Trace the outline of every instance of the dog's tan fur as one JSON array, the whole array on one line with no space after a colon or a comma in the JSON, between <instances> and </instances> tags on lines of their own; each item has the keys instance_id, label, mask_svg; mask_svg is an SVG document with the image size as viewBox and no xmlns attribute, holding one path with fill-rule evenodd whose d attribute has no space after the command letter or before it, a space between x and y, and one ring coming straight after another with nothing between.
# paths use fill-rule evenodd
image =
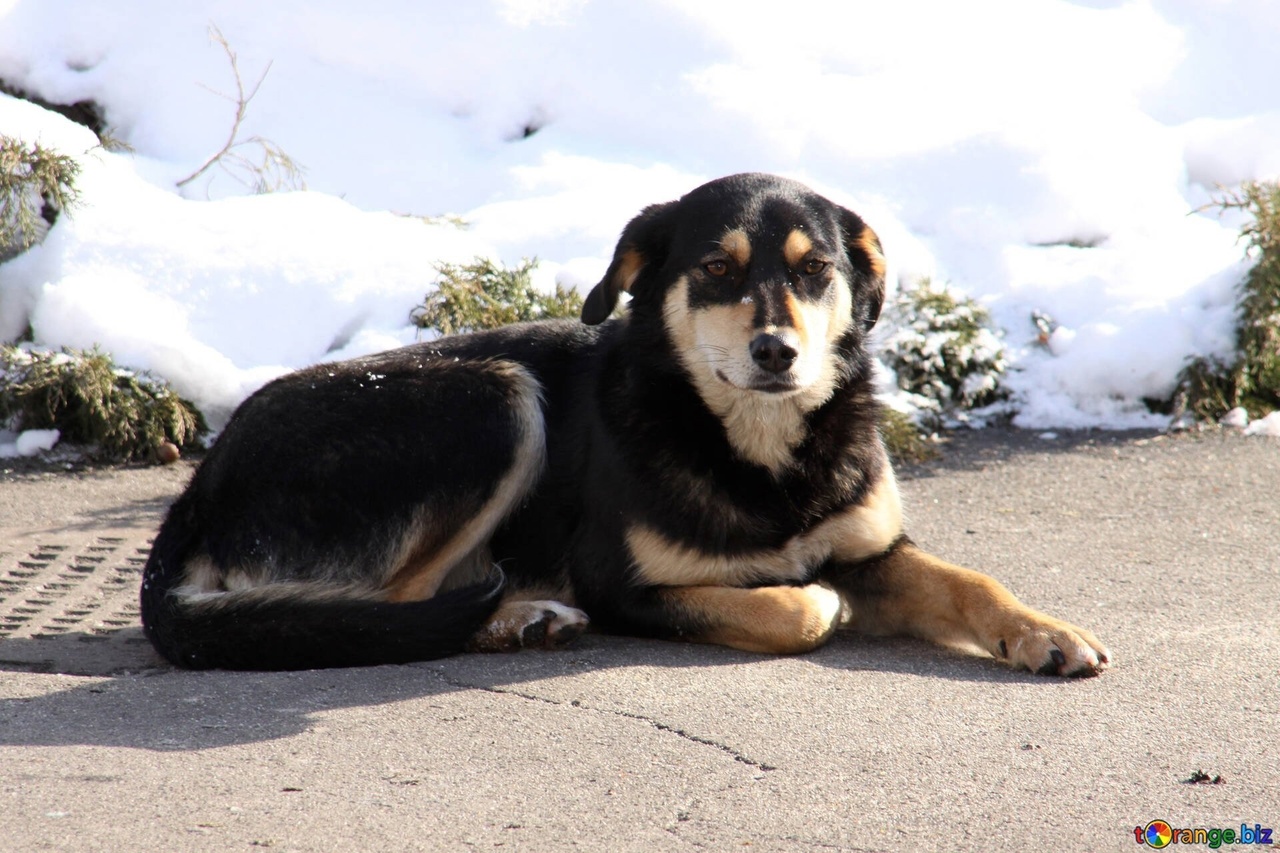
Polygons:
<instances>
[{"instance_id":1,"label":"dog's tan fur","mask_svg":"<svg viewBox=\"0 0 1280 853\"><path fill-rule=\"evenodd\" d=\"M843 610L840 595L827 584L815 583L804 586L780 586L749 588L718 586L676 586L663 593L669 600L708 626L699 640L752 652L775 654L797 654L810 651L826 642L839 627Z\"/></svg>"},{"instance_id":2,"label":"dog's tan fur","mask_svg":"<svg viewBox=\"0 0 1280 853\"><path fill-rule=\"evenodd\" d=\"M833 303L822 307L791 301L794 328L802 351L797 374L798 388L794 393L767 395L746 392L750 367L745 358L747 345L757 332L753 327L754 308L750 303L690 311L687 280L678 281L666 298L664 317L679 354L704 402L724 423L730 441L743 457L776 472L790 463L792 450L804 436L804 415L823 404L834 391L838 367L830 346L852 323L849 287L836 275Z\"/></svg>"},{"instance_id":3,"label":"dog's tan fur","mask_svg":"<svg viewBox=\"0 0 1280 853\"><path fill-rule=\"evenodd\" d=\"M1068 664L1106 661L1110 653L1090 632L1027 607L997 580L978 572L951 564L908 544L887 556L877 568L877 579L863 594L846 598L848 625L862 632L883 635L906 634L941 644L980 649L1015 666L1034 670L1042 666L1053 650L1060 650Z\"/></svg>"}]
</instances>

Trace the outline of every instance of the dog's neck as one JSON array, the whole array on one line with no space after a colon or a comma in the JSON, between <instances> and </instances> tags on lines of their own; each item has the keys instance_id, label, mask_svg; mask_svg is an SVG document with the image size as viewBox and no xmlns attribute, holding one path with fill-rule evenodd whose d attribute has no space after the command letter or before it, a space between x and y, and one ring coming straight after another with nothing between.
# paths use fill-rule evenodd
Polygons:
<instances>
[{"instance_id":1,"label":"dog's neck","mask_svg":"<svg viewBox=\"0 0 1280 853\"><path fill-rule=\"evenodd\" d=\"M800 392L785 396L762 393L746 393L730 386L704 371L690 370L689 377L702 401L723 426L728 442L737 455L744 460L765 468L776 477L780 475L793 463L795 451L809 434L808 415L830 399L837 387L837 370L833 364L820 381Z\"/></svg>"},{"instance_id":2,"label":"dog's neck","mask_svg":"<svg viewBox=\"0 0 1280 853\"><path fill-rule=\"evenodd\" d=\"M719 409L704 397L724 426L728 441L739 456L748 461L764 467L776 476L788 467L793 459L793 453L807 435L806 410L795 398L773 399L762 394L746 397L739 393L726 396L724 407Z\"/></svg>"}]
</instances>

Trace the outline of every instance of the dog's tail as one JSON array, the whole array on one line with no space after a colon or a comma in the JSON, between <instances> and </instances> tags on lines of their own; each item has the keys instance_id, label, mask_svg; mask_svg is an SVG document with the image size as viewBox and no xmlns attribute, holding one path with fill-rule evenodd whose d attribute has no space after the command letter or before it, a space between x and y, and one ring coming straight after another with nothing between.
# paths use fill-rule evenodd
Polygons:
<instances>
[{"instance_id":1,"label":"dog's tail","mask_svg":"<svg viewBox=\"0 0 1280 853\"><path fill-rule=\"evenodd\" d=\"M188 594L177 589L193 538L174 512L162 527L145 568L140 598L144 632L158 652L175 665L193 669L286 670L399 663L433 659L459 653L500 603L505 578L496 568L484 583L448 591L423 601L395 603L361 597L348 590L298 583L271 584L239 591Z\"/></svg>"}]
</instances>

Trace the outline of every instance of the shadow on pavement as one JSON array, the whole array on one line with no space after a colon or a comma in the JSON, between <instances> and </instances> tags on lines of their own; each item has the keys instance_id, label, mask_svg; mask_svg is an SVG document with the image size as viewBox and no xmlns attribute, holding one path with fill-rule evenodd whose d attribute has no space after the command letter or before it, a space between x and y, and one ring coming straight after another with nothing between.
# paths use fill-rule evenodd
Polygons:
<instances>
[{"instance_id":1,"label":"shadow on pavement","mask_svg":"<svg viewBox=\"0 0 1280 853\"><path fill-rule=\"evenodd\" d=\"M146 546L134 533L125 538L90 537L15 556L30 585L46 576L57 585L91 569L74 563L95 551L110 552L120 586L118 613L104 605L81 620L98 619L94 631L70 624L53 634L33 635L51 629L59 602L43 603L50 618L21 636L0 637L0 673L49 674L59 681L6 676L8 698L0 700L0 745L109 745L163 751L191 751L284 738L315 728L317 714L332 709L367 707L475 690L523 695L546 689L544 681L590 694L601 682L581 676L640 668L664 670L686 679L702 670L767 663L777 659L716 647L588 635L566 652L471 655L403 666L287 673L188 672L170 667L156 656L136 625L136 581ZM945 682L1010 684L1062 689L1071 683L1010 670L995 661L907 639L882 639L847 633L814 653L792 659L797 667L816 667L850 673L888 673ZM1051 440L1029 431L989 430L954 433L940 461L900 468L904 480L983 468L1030 455L1059 455L1095 446L1101 452L1138 452L1156 433L1061 432ZM93 514L88 529L107 525L119 515L159 514L167 497L123 503ZM90 676L79 684L66 676ZM104 614L130 624L97 618ZM102 577L97 568L85 577Z\"/></svg>"},{"instance_id":2,"label":"shadow on pavement","mask_svg":"<svg viewBox=\"0 0 1280 853\"><path fill-rule=\"evenodd\" d=\"M761 663L777 659L717 647L589 635L568 651L465 656L401 666L271 673L178 670L160 661L138 629L124 629L105 639L97 635L72 633L50 638L0 640L0 671L99 676L56 692L0 700L0 746L120 746L161 751L194 751L289 737L316 727L316 714L335 709L373 706L473 690L529 696L539 682L631 667L689 669ZM957 681L1061 686L1067 682L1012 671L994 661L910 640L841 635L824 648L793 661L851 672L884 672Z\"/></svg>"},{"instance_id":3,"label":"shadow on pavement","mask_svg":"<svg viewBox=\"0 0 1280 853\"><path fill-rule=\"evenodd\" d=\"M1097 449L1138 449L1141 442L1156 440L1181 440L1153 430L1109 431L1081 430L1058 430L1048 431L990 427L978 430L964 429L946 433L937 459L921 463L896 462L895 469L901 479L926 478L949 472L983 470L991 465L1011 462L1026 456L1056 456Z\"/></svg>"}]
</instances>

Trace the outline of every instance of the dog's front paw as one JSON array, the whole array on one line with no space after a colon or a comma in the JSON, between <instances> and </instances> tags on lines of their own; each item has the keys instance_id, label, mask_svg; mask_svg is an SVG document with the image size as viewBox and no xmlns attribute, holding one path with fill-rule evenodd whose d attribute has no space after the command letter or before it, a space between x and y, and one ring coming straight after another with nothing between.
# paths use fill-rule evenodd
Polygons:
<instances>
[{"instance_id":1,"label":"dog's front paw","mask_svg":"<svg viewBox=\"0 0 1280 853\"><path fill-rule=\"evenodd\" d=\"M1111 662L1111 654L1089 631L1029 610L1023 617L1011 620L994 645L993 654L1014 666L1024 668L1042 675L1054 675L1068 677L1089 677L1097 675Z\"/></svg>"},{"instance_id":2,"label":"dog's front paw","mask_svg":"<svg viewBox=\"0 0 1280 853\"><path fill-rule=\"evenodd\" d=\"M472 637L468 645L468 650L482 652L500 652L513 651L523 648L541 648L556 649L565 647L585 631L589 622L587 614L580 610L549 600L504 602L485 626Z\"/></svg>"}]
</instances>

